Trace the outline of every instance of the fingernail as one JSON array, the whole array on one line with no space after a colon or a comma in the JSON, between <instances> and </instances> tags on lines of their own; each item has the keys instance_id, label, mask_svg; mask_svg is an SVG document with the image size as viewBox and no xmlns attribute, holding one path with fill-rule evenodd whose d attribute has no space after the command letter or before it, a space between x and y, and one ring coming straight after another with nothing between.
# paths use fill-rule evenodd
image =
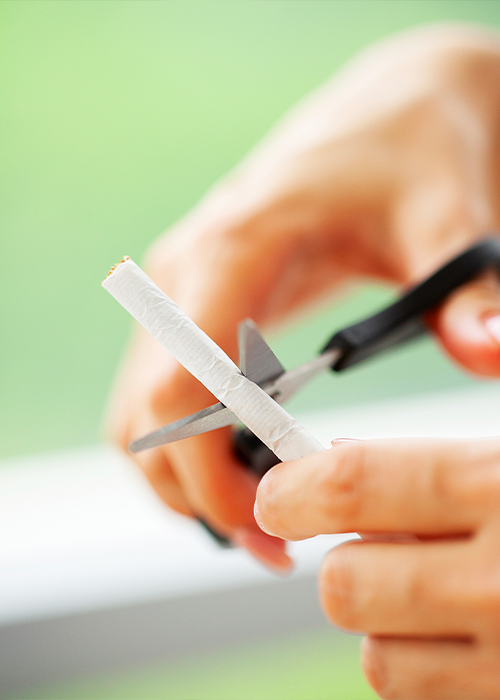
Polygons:
<instances>
[{"instance_id":1,"label":"fingernail","mask_svg":"<svg viewBox=\"0 0 500 700\"><path fill-rule=\"evenodd\" d=\"M256 522L262 531L271 537L275 535L273 533L268 531L262 522L262 521L259 514L257 506L257 502L255 502L254 507L254 517Z\"/></svg>"},{"instance_id":2,"label":"fingernail","mask_svg":"<svg viewBox=\"0 0 500 700\"><path fill-rule=\"evenodd\" d=\"M500 343L500 315L494 315L496 316L491 316L485 319L484 323L490 335L494 338L496 342Z\"/></svg>"},{"instance_id":3,"label":"fingernail","mask_svg":"<svg viewBox=\"0 0 500 700\"><path fill-rule=\"evenodd\" d=\"M354 442L359 441L359 439L353 438L337 438L331 441L331 443L332 446L336 446L334 445L338 443L349 442Z\"/></svg>"},{"instance_id":4,"label":"fingernail","mask_svg":"<svg viewBox=\"0 0 500 700\"><path fill-rule=\"evenodd\" d=\"M278 538L274 538L256 530L244 529L239 529L234 532L232 536L232 541L237 545L245 548L251 554L262 563L276 572L282 574L290 573L293 567L293 560L286 553L284 549L284 541Z\"/></svg>"},{"instance_id":5,"label":"fingernail","mask_svg":"<svg viewBox=\"0 0 500 700\"><path fill-rule=\"evenodd\" d=\"M257 502L255 502L254 507L254 517L257 523L261 529L265 531L258 511Z\"/></svg>"}]
</instances>

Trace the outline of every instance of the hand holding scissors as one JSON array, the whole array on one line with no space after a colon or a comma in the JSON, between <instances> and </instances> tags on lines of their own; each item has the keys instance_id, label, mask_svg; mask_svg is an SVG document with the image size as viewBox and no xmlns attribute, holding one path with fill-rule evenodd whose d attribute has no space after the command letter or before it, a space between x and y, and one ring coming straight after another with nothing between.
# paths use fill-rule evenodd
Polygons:
<instances>
[{"instance_id":1,"label":"hand holding scissors","mask_svg":"<svg viewBox=\"0 0 500 700\"><path fill-rule=\"evenodd\" d=\"M410 288L478 240L485 231L500 229L500 176L491 163L498 162L497 125L500 111L498 46L495 37L477 30L433 28L392 39L370 50L302 104L228 177L217 184L194 210L151 248L144 269L234 360L238 361L237 323L250 316L262 329L352 280L375 279ZM162 500L179 512L202 517L215 530L248 547L258 558L276 566L287 566L282 543L259 532L252 515L258 477L242 467L232 450L230 427L133 455ZM109 434L124 449L132 441L210 405L214 397L163 352L146 333L138 331L128 352L109 412ZM495 276L487 274L457 288L428 320L436 338L454 360L473 373L500 376L500 296Z\"/></svg>"}]
</instances>

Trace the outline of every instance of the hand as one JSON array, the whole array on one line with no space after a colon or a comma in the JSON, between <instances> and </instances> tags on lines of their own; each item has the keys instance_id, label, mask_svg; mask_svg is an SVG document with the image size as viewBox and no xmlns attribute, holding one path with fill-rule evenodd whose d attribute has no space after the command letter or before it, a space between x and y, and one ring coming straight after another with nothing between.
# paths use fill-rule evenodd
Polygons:
<instances>
[{"instance_id":1,"label":"hand","mask_svg":"<svg viewBox=\"0 0 500 700\"><path fill-rule=\"evenodd\" d=\"M331 450L303 460L278 465L264 476L257 491L257 516L268 533L295 541L322 533L357 532L368 533L367 541L346 543L329 552L320 573L321 600L326 614L333 623L346 630L369 634L362 644L362 664L368 681L382 698L482 698L500 698L500 551L500 439L471 441L385 440L334 442Z\"/></svg>"},{"instance_id":2,"label":"hand","mask_svg":"<svg viewBox=\"0 0 500 700\"><path fill-rule=\"evenodd\" d=\"M146 272L236 361L236 325L247 315L264 327L329 293L348 279L378 278L401 286L416 282L487 231L500 228L500 142L497 137L500 120L500 40L480 30L435 28L404 35L369 50L290 114L262 144L230 176L216 186L194 210L149 250ZM224 430L137 455L137 461L163 501L185 515L196 514L270 564L283 569L290 565L281 541L264 536L254 523L252 509L257 482L232 457L228 432ZM130 440L212 403L214 399L151 338L138 330L125 361L110 408L109 429L112 440L125 448ZM454 359L473 372L500 375L500 297L495 280L485 276L456 292L430 321L440 342Z\"/></svg>"}]
</instances>

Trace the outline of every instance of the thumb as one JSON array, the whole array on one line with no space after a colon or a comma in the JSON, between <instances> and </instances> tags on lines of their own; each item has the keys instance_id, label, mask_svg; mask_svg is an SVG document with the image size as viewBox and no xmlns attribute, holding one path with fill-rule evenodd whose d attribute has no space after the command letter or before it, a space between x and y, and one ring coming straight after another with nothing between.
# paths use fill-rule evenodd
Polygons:
<instances>
[{"instance_id":1,"label":"thumb","mask_svg":"<svg viewBox=\"0 0 500 700\"><path fill-rule=\"evenodd\" d=\"M500 284L498 278L492 271L461 287L449 296L442 306L429 318L429 322L445 350L461 365L476 374L491 376L500 376Z\"/></svg>"}]
</instances>

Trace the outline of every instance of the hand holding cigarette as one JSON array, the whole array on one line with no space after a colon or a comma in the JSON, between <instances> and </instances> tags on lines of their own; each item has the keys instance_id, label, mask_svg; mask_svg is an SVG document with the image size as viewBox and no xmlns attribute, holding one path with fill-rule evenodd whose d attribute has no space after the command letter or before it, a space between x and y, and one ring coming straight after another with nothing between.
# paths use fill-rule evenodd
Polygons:
<instances>
[{"instance_id":1,"label":"hand holding cigarette","mask_svg":"<svg viewBox=\"0 0 500 700\"><path fill-rule=\"evenodd\" d=\"M225 353L128 257L113 268L101 285L155 338L195 377L228 408L283 461L302 458L324 450L323 446L278 404L256 384L245 377Z\"/></svg>"}]
</instances>

